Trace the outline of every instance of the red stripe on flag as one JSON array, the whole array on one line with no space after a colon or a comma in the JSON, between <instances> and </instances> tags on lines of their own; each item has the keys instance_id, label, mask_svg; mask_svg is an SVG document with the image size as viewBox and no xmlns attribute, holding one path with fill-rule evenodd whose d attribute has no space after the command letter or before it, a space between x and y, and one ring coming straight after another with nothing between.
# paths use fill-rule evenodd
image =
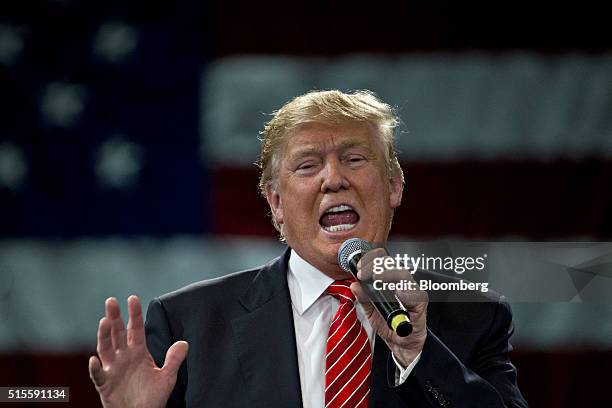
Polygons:
<instances>
[{"instance_id":1,"label":"red stripe on flag","mask_svg":"<svg viewBox=\"0 0 612 408\"><path fill-rule=\"evenodd\" d=\"M411 163L403 165L406 181L402 205L396 210L392 234L423 238L453 235L476 239L515 236L537 240L561 239L565 237L589 237L595 239L612 238L612 161L588 161L578 162L559 160L554 162L510 161L427 163ZM215 232L222 235L254 235L275 238L276 234L267 215L269 210L266 202L257 193L258 171L255 167L225 167L213 169L212 208L214 212Z\"/></svg>"}]
</instances>

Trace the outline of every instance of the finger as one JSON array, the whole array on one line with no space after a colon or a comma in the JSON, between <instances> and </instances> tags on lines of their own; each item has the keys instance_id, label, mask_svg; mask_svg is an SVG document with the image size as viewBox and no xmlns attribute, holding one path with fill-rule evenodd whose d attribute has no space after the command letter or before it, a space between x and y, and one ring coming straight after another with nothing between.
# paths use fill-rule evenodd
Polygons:
<instances>
[{"instance_id":1,"label":"finger","mask_svg":"<svg viewBox=\"0 0 612 408\"><path fill-rule=\"evenodd\" d=\"M119 305L116 298L108 298L105 303L106 309L106 317L110 320L111 324L111 336L113 345L116 350L120 350L124 349L127 345L126 330L125 326L120 314L120 310Z\"/></svg>"},{"instance_id":2,"label":"finger","mask_svg":"<svg viewBox=\"0 0 612 408\"><path fill-rule=\"evenodd\" d=\"M410 310L416 307L429 302L429 298L426 291L416 290L413 291L409 290L403 291L395 291L398 298L406 308Z\"/></svg>"},{"instance_id":3,"label":"finger","mask_svg":"<svg viewBox=\"0 0 612 408\"><path fill-rule=\"evenodd\" d=\"M404 307L410 311L413 311L418 308L424 306L425 308L429 300L427 292L418 290L397 290L395 291L383 291L391 298L394 294ZM350 287L356 298L362 305L365 311L368 312L374 307L369 296L363 287L363 283L354 282Z\"/></svg>"},{"instance_id":4,"label":"finger","mask_svg":"<svg viewBox=\"0 0 612 408\"><path fill-rule=\"evenodd\" d=\"M187 355L188 349L189 347L187 341L177 341L169 348L166 354L164 365L162 368L163 371L167 371L170 376L176 376L181 365Z\"/></svg>"},{"instance_id":5,"label":"finger","mask_svg":"<svg viewBox=\"0 0 612 408\"><path fill-rule=\"evenodd\" d=\"M99 387L103 386L106 381L106 377L100 361L97 357L91 356L89 360L88 366L90 377L95 386Z\"/></svg>"},{"instance_id":6,"label":"finger","mask_svg":"<svg viewBox=\"0 0 612 408\"><path fill-rule=\"evenodd\" d=\"M366 315L370 315L374 310L374 306L371 301L369 297L363 289L359 283L353 283L350 287L357 300L363 308Z\"/></svg>"},{"instance_id":7,"label":"finger","mask_svg":"<svg viewBox=\"0 0 612 408\"><path fill-rule=\"evenodd\" d=\"M137 296L133 295L128 298L128 309L129 319L127 328L128 344L131 345L143 345L145 342L145 333L144 324L141 305Z\"/></svg>"},{"instance_id":8,"label":"finger","mask_svg":"<svg viewBox=\"0 0 612 408\"><path fill-rule=\"evenodd\" d=\"M368 309L374 307L373 301L368 292L364 287L365 283L361 282L362 283L353 283L350 287L359 303L363 306L365 310L370 310ZM384 293L388 299L394 299L394 292L386 290L378 290L369 288L375 292Z\"/></svg>"},{"instance_id":9,"label":"finger","mask_svg":"<svg viewBox=\"0 0 612 408\"><path fill-rule=\"evenodd\" d=\"M363 255L358 264L358 270L359 268L358 277L361 280L367 280L372 278L374 266L374 260L377 258L383 258L388 256L384 248L376 248L369 251Z\"/></svg>"},{"instance_id":10,"label":"finger","mask_svg":"<svg viewBox=\"0 0 612 408\"><path fill-rule=\"evenodd\" d=\"M413 275L408 270L404 269L385 269L382 273L374 275L372 279L380 280L384 282L390 282L411 281L415 281Z\"/></svg>"},{"instance_id":11,"label":"finger","mask_svg":"<svg viewBox=\"0 0 612 408\"><path fill-rule=\"evenodd\" d=\"M112 343L111 336L111 324L108 318L104 317L100 320L97 336L97 352L101 360L102 364L106 365L110 364L113 360L115 356L115 351Z\"/></svg>"},{"instance_id":12,"label":"finger","mask_svg":"<svg viewBox=\"0 0 612 408\"><path fill-rule=\"evenodd\" d=\"M362 287L361 284L355 282L351 284L350 288L353 293L358 301L363 305L369 304L371 306L370 298L369 297L365 292Z\"/></svg>"},{"instance_id":13,"label":"finger","mask_svg":"<svg viewBox=\"0 0 612 408\"><path fill-rule=\"evenodd\" d=\"M350 288L353 292L360 303L370 323L375 330L377 330L377 327L386 327L386 323L381 315L375 308L370 299L361 285L357 283L353 283Z\"/></svg>"}]
</instances>

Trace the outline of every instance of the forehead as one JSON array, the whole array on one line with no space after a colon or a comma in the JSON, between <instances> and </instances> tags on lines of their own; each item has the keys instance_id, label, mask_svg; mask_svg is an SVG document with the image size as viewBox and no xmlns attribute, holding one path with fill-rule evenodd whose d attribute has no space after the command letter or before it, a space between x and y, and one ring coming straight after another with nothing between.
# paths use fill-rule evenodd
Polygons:
<instances>
[{"instance_id":1,"label":"forehead","mask_svg":"<svg viewBox=\"0 0 612 408\"><path fill-rule=\"evenodd\" d=\"M308 123L299 126L288 138L284 149L286 154L293 155L301 151L312 150L323 150L356 147L362 147L374 150L380 139L376 129L372 125L365 123L352 123L340 125L334 125L315 123Z\"/></svg>"}]
</instances>

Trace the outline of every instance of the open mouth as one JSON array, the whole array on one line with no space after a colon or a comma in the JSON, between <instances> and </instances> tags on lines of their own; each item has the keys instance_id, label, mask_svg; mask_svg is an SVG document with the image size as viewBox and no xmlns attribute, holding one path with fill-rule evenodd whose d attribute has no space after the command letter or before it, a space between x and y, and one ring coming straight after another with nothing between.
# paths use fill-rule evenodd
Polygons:
<instances>
[{"instance_id":1,"label":"open mouth","mask_svg":"<svg viewBox=\"0 0 612 408\"><path fill-rule=\"evenodd\" d=\"M358 213L350 206L345 204L334 206L326 210L320 218L319 222L323 229L329 232L335 232L349 230L355 227L360 218Z\"/></svg>"}]
</instances>

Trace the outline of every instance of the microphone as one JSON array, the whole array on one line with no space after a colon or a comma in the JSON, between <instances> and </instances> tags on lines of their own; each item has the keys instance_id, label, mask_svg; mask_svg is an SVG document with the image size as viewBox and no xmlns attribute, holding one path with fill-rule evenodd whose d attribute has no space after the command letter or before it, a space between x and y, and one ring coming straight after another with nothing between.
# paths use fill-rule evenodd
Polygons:
<instances>
[{"instance_id":1,"label":"microphone","mask_svg":"<svg viewBox=\"0 0 612 408\"><path fill-rule=\"evenodd\" d=\"M338 263L345 271L349 273L360 282L371 301L386 321L389 328L401 337L406 337L411 334L413 328L409 318L408 313L395 294L392 294L387 291L381 291L374 288L372 281L366 282L359 281L357 276L358 269L357 264L363 255L374 247L367 241L357 238L352 238L345 241L340 248L338 252Z\"/></svg>"}]
</instances>

